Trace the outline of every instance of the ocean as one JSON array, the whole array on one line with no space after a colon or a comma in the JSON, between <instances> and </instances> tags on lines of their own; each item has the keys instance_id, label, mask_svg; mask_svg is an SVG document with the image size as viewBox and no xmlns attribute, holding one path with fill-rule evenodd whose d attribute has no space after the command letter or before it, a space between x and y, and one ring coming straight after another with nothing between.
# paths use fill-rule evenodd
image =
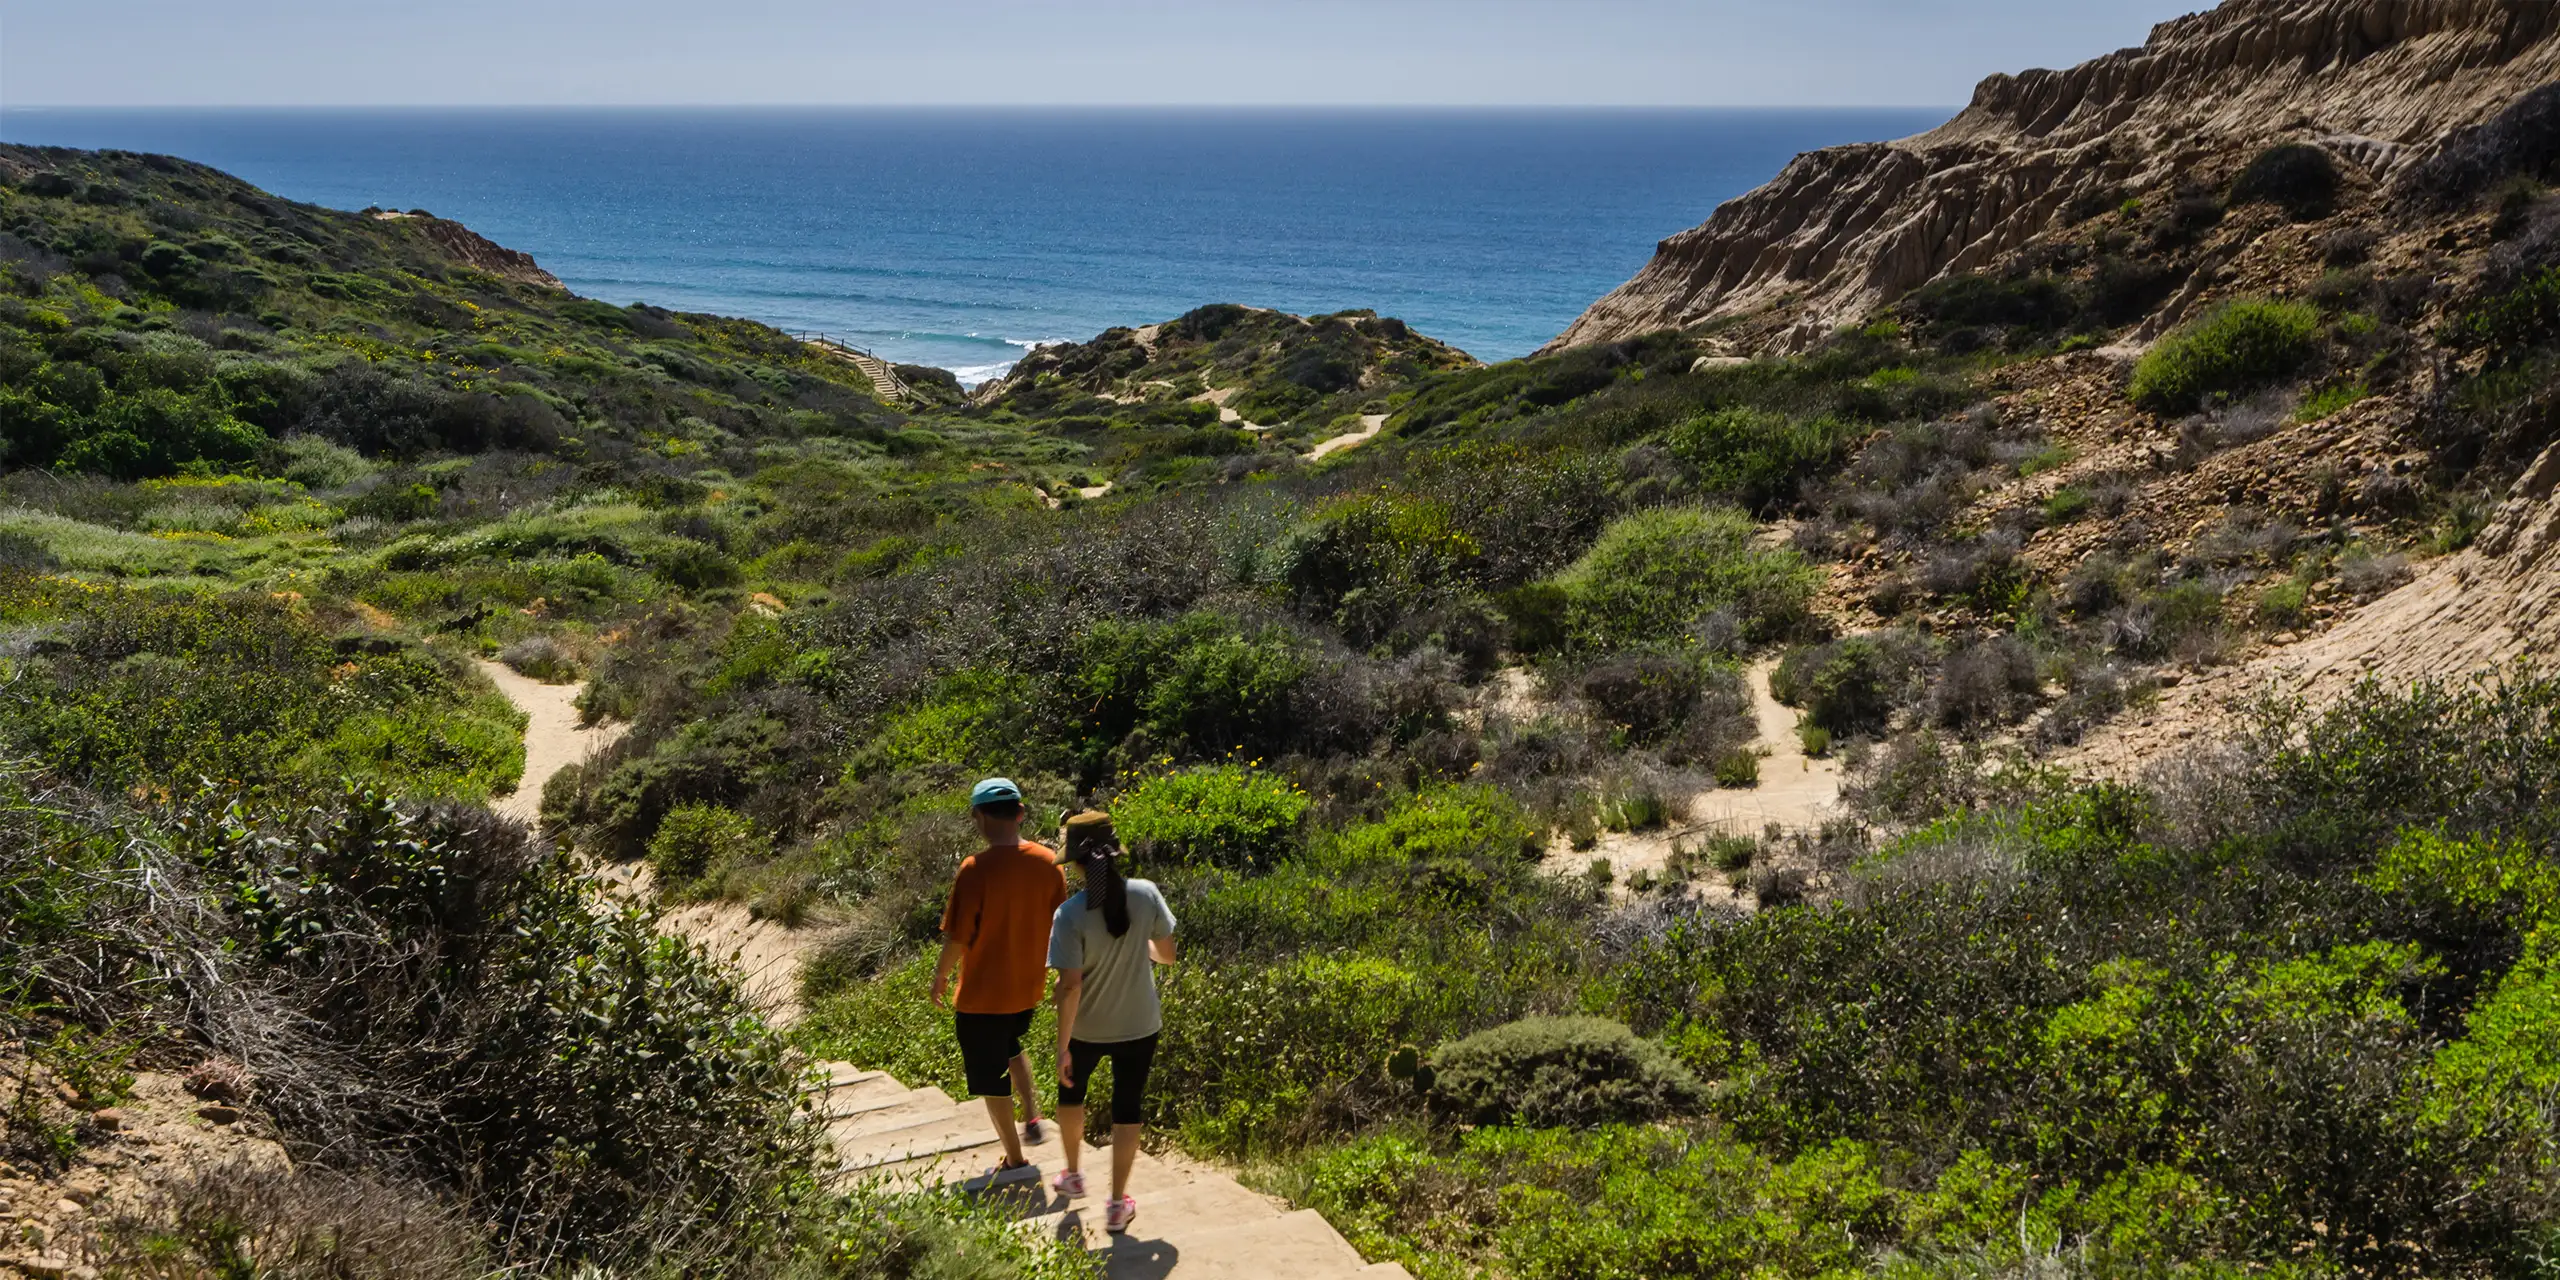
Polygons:
<instances>
[{"instance_id":1,"label":"ocean","mask_svg":"<svg viewBox=\"0 0 2560 1280\"><path fill-rule=\"evenodd\" d=\"M532 255L581 295L755 318L787 330L827 332L898 361L950 368L972 383L1002 373L1027 347L1165 319L1210 302L1238 302L1304 313L1371 307L1490 361L1528 354L1646 263L1659 239L1703 221L1716 205L1769 179L1795 154L1824 146L1905 136L1943 121L1946 110L1447 110L1105 109L135 110L12 109L0 116L0 140L171 153L228 170L282 196L339 208L424 208Z\"/></svg>"}]
</instances>

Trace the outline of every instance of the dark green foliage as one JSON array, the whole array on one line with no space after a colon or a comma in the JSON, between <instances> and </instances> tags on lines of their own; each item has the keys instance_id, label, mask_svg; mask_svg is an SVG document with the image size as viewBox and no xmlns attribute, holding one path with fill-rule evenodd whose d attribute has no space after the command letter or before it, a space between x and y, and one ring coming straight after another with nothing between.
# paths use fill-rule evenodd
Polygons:
<instances>
[{"instance_id":1,"label":"dark green foliage","mask_svg":"<svg viewBox=\"0 0 2560 1280\"><path fill-rule=\"evenodd\" d=\"M2308 304L2266 301L2240 301L2225 306L2161 339L2136 367L2129 391L2136 404L2160 413L2188 412L2213 399L2244 395L2297 372L2317 354L2321 318Z\"/></svg>"},{"instance_id":2,"label":"dark green foliage","mask_svg":"<svg viewBox=\"0 0 2560 1280\"><path fill-rule=\"evenodd\" d=\"M1750 519L1730 508L1639 511L1612 524L1585 554L1554 580L1566 597L1565 623L1571 646L1586 650L1619 649L1681 636L1711 614L1726 612L1740 637L1757 642L1785 637L1804 627L1815 574L1793 551L1754 548Z\"/></svg>"},{"instance_id":3,"label":"dark green foliage","mask_svg":"<svg viewBox=\"0 0 2560 1280\"><path fill-rule=\"evenodd\" d=\"M1791 500L1799 486L1837 464L1856 431L1831 418L1794 419L1760 410L1737 408L1697 416L1667 433L1666 447L1696 471L1700 486L1709 492L1728 496L1754 510L1764 510Z\"/></svg>"},{"instance_id":4,"label":"dark green foliage","mask_svg":"<svg viewBox=\"0 0 2560 1280\"><path fill-rule=\"evenodd\" d=\"M2560 334L2560 267L2545 267L2507 291L2483 299L2460 318L2455 335L2470 345L2488 350L2494 361L2515 362L2533 349L2550 345Z\"/></svg>"},{"instance_id":5,"label":"dark green foliage","mask_svg":"<svg viewBox=\"0 0 2560 1280\"><path fill-rule=\"evenodd\" d=\"M1659 1044L1638 1038L1622 1024L1592 1017L1540 1017L1489 1029L1434 1050L1430 1060L1435 1080L1430 1091L1434 1105L1472 1123L1523 1123L1543 1127L1582 1127L1678 1114L1698 1106L1705 1099L1702 1085Z\"/></svg>"},{"instance_id":6,"label":"dark green foliage","mask_svg":"<svg viewBox=\"0 0 2560 1280\"><path fill-rule=\"evenodd\" d=\"M1839 739L1878 735L1888 728L1894 713L1911 699L1919 651L1907 638L1892 634L1853 637L1792 649L1771 677L1771 692L1781 703L1803 709L1807 723Z\"/></svg>"},{"instance_id":7,"label":"dark green foliage","mask_svg":"<svg viewBox=\"0 0 2560 1280\"><path fill-rule=\"evenodd\" d=\"M2295 221L2317 221L2334 211L2342 179L2336 162L2325 149L2305 144L2283 144L2256 155L2234 182L2229 196L2232 206L2263 203L2278 205Z\"/></svg>"},{"instance_id":8,"label":"dark green foliage","mask_svg":"<svg viewBox=\"0 0 2560 1280\"><path fill-rule=\"evenodd\" d=\"M1731 672L1705 666L1693 655L1639 650L1592 663L1573 683L1595 710L1625 731L1629 742L1661 749L1672 761L1712 757L1752 736L1740 683Z\"/></svg>"},{"instance_id":9,"label":"dark green foliage","mask_svg":"<svg viewBox=\"0 0 2560 1280\"><path fill-rule=\"evenodd\" d=\"M1083 708L1080 757L1089 772L1114 756L1134 760L1162 750L1186 758L1222 757L1234 751L1274 755L1288 738L1287 712L1301 682L1310 674L1311 659L1296 636L1277 627L1246 631L1225 617L1199 612L1166 624L1102 623L1080 640L1074 702Z\"/></svg>"},{"instance_id":10,"label":"dark green foliage","mask_svg":"<svg viewBox=\"0 0 2560 1280\"><path fill-rule=\"evenodd\" d=\"M633 1265L686 1257L711 1270L777 1256L792 1246L791 1203L806 1198L813 1133L796 1115L795 1077L776 1042L707 956L655 934L642 914L597 910L565 866L513 825L476 808L401 806L363 789L279 813L249 803L189 802L155 821L67 791L33 798L16 775L0 781L0 949L19 1000L86 1019L178 1029L246 1065L256 1084L255 1103L310 1165L372 1166L468 1206L469 1233L431 1212L417 1229L466 1254L484 1238L498 1257Z\"/></svg>"},{"instance_id":11,"label":"dark green foliage","mask_svg":"<svg viewBox=\"0 0 2560 1280\"><path fill-rule=\"evenodd\" d=\"M470 264L461 228L423 218L381 219L283 202L212 170L162 157L11 148L12 163L50 176L20 184L0 205L9 262L0 284L0 465L77 469L126 478L243 466L288 432L314 435L387 456L569 449L590 463L649 471L660 463L636 449L689 433L697 446L732 435L788 439L815 423L853 434L884 415L850 366L811 355L784 334L743 322L592 303L531 279L494 276Z\"/></svg>"},{"instance_id":12,"label":"dark green foliage","mask_svg":"<svg viewBox=\"0 0 2560 1280\"><path fill-rule=\"evenodd\" d=\"M677 806L660 822L648 845L648 860L657 877L657 890L675 901L699 895L702 888L730 866L749 863L769 852L769 840L742 816L715 805Z\"/></svg>"}]
</instances>

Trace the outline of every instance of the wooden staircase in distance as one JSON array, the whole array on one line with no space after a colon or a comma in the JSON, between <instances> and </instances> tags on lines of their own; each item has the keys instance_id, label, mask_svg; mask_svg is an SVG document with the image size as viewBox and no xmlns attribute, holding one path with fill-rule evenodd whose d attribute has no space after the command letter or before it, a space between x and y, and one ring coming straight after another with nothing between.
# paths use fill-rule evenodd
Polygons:
<instances>
[{"instance_id":1,"label":"wooden staircase in distance","mask_svg":"<svg viewBox=\"0 0 2560 1280\"><path fill-rule=\"evenodd\" d=\"M897 375L893 367L868 351L822 334L801 336L803 342L823 353L851 364L868 379L879 397L889 403L906 403L913 399L912 391Z\"/></svg>"}]
</instances>

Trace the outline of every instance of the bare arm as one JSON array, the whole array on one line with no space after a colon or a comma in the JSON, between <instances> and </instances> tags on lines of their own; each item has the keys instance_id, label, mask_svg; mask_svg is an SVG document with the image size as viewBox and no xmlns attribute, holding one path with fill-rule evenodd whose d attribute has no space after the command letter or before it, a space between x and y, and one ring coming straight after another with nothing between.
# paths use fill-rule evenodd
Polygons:
<instances>
[{"instance_id":1,"label":"bare arm","mask_svg":"<svg viewBox=\"0 0 2560 1280\"><path fill-rule=\"evenodd\" d=\"M1176 962L1177 951L1175 938L1170 935L1162 938L1151 939L1148 944L1149 953L1155 962L1161 964L1172 964Z\"/></svg>"},{"instance_id":2,"label":"bare arm","mask_svg":"<svg viewBox=\"0 0 2560 1280\"><path fill-rule=\"evenodd\" d=\"M1083 973L1082 969L1060 969L1054 991L1054 1001L1057 1012L1058 1040L1057 1062L1060 1081L1071 1085L1075 1078L1075 1067L1071 1058L1070 1045L1079 1008Z\"/></svg>"},{"instance_id":3,"label":"bare arm","mask_svg":"<svg viewBox=\"0 0 2560 1280\"><path fill-rule=\"evenodd\" d=\"M932 988L932 1000L935 1005L947 1007L949 983L963 955L964 948L956 938L946 937L938 958Z\"/></svg>"}]
</instances>

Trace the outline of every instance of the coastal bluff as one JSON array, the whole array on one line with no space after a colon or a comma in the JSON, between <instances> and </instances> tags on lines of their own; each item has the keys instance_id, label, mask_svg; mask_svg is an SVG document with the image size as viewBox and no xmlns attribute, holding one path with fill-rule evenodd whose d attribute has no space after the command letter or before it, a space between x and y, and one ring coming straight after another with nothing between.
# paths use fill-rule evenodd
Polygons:
<instances>
[{"instance_id":1,"label":"coastal bluff","mask_svg":"<svg viewBox=\"0 0 2560 1280\"><path fill-rule=\"evenodd\" d=\"M2389 182L2457 132L2495 117L2526 93L2560 78L2560 6L2537 0L2230 0L2212 11L2158 25L2146 43L2061 71L2039 70L1983 80L1968 108L1938 129L1904 140L1825 149L1798 157L1771 182L1718 208L1705 224L1666 239L1640 274L1594 304L1548 347L1549 351L1722 321L1734 324L1747 346L1792 351L1929 281L1995 265L2047 234L2141 197L2174 198L2181 185L2234 170L2254 151L2282 142L2319 146L2375 184Z\"/></svg>"}]
</instances>

